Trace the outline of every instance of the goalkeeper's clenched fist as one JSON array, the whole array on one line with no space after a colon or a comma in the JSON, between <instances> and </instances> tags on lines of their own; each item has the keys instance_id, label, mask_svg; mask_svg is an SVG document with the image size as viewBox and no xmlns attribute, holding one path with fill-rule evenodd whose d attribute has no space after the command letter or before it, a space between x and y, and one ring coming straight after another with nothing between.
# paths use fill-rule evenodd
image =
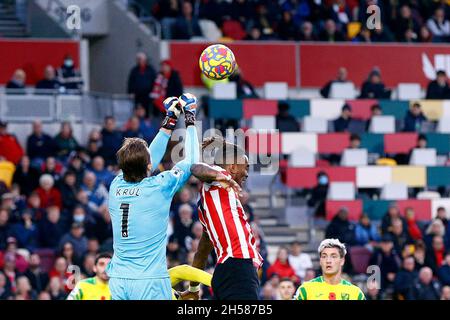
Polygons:
<instances>
[{"instance_id":1,"label":"goalkeeper's clenched fist","mask_svg":"<svg viewBox=\"0 0 450 320\"><path fill-rule=\"evenodd\" d=\"M196 117L197 103L197 99L193 94L187 93L185 93L179 97L179 102L182 108L185 115L185 121L186 127L190 126L195 124Z\"/></svg>"}]
</instances>

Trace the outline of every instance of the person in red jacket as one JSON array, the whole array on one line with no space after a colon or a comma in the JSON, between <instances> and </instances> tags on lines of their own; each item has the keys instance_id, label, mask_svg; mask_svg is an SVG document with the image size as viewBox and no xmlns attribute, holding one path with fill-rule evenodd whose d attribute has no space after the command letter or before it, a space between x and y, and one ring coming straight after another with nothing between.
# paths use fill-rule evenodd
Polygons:
<instances>
[{"instance_id":1,"label":"person in red jacket","mask_svg":"<svg viewBox=\"0 0 450 320\"><path fill-rule=\"evenodd\" d=\"M300 282L300 280L295 271L289 263L288 258L288 252L287 248L281 247L278 252L276 261L270 266L267 272L268 279L272 277L272 275L277 274L281 278L290 278L296 284Z\"/></svg>"},{"instance_id":2,"label":"person in red jacket","mask_svg":"<svg viewBox=\"0 0 450 320\"><path fill-rule=\"evenodd\" d=\"M8 161L13 162L16 166L24 154L23 148L22 148L17 139L14 135L7 133L7 123L0 120L0 155L7 159Z\"/></svg>"},{"instance_id":3,"label":"person in red jacket","mask_svg":"<svg viewBox=\"0 0 450 320\"><path fill-rule=\"evenodd\" d=\"M39 195L40 201L40 208L47 208L51 206L56 206L60 209L62 209L62 200L60 191L54 187L54 181L53 177L49 174L45 174L40 177L39 183L40 187L36 189L36 193Z\"/></svg>"},{"instance_id":4,"label":"person in red jacket","mask_svg":"<svg viewBox=\"0 0 450 320\"><path fill-rule=\"evenodd\" d=\"M405 215L408 228L407 230L410 236L413 240L419 240L423 238L422 232L416 222L414 209L410 207L407 207L405 211Z\"/></svg>"}]
</instances>

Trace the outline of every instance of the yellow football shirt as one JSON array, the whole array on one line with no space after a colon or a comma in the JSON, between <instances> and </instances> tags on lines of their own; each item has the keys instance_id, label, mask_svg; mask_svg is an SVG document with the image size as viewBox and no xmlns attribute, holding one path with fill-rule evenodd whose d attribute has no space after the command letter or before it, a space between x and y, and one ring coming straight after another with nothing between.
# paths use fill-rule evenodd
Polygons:
<instances>
[{"instance_id":1,"label":"yellow football shirt","mask_svg":"<svg viewBox=\"0 0 450 320\"><path fill-rule=\"evenodd\" d=\"M306 282L299 287L294 297L294 300L365 300L365 297L363 293L360 288L354 285L347 281L342 279L340 283L335 285L332 285L325 282L322 276L321 276Z\"/></svg>"},{"instance_id":2,"label":"yellow football shirt","mask_svg":"<svg viewBox=\"0 0 450 320\"><path fill-rule=\"evenodd\" d=\"M78 281L76 286L71 292L67 298L67 300L111 300L111 296L108 284L107 282L100 281L97 277L93 277Z\"/></svg>"},{"instance_id":3,"label":"yellow football shirt","mask_svg":"<svg viewBox=\"0 0 450 320\"><path fill-rule=\"evenodd\" d=\"M179 282L184 281L189 281L198 282L207 286L211 286L212 275L202 270L193 267L188 265L181 265L172 268L168 270L171 282L172 287L176 286ZM178 300L179 294L174 290L172 290L172 300Z\"/></svg>"}]
</instances>

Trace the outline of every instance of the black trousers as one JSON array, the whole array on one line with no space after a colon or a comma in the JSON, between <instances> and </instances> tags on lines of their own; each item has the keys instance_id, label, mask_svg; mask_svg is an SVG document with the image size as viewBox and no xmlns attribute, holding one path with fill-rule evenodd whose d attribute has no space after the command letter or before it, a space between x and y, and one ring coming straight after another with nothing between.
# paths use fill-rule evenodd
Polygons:
<instances>
[{"instance_id":1,"label":"black trousers","mask_svg":"<svg viewBox=\"0 0 450 320\"><path fill-rule=\"evenodd\" d=\"M222 264L218 264L215 269L212 279L212 287L215 300L259 300L259 281L256 270L251 259L243 259L229 258Z\"/></svg>"}]
</instances>

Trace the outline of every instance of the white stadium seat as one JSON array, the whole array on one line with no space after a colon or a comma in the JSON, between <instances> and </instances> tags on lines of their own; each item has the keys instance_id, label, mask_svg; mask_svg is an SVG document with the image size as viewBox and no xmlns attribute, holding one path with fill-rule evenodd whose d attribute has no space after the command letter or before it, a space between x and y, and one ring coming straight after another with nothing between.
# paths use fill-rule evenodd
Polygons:
<instances>
[{"instance_id":1,"label":"white stadium seat","mask_svg":"<svg viewBox=\"0 0 450 320\"><path fill-rule=\"evenodd\" d=\"M290 154L289 162L289 166L292 167L315 167L316 163L316 154L306 149L301 148L296 150Z\"/></svg>"},{"instance_id":2,"label":"white stadium seat","mask_svg":"<svg viewBox=\"0 0 450 320\"><path fill-rule=\"evenodd\" d=\"M320 118L324 118L328 120L334 120L340 116L342 108L346 100L343 99L311 99L310 102L310 116Z\"/></svg>"},{"instance_id":3,"label":"white stadium seat","mask_svg":"<svg viewBox=\"0 0 450 320\"><path fill-rule=\"evenodd\" d=\"M285 82L268 82L264 84L264 96L266 99L279 100L284 100L288 98L288 84Z\"/></svg>"},{"instance_id":4,"label":"white stadium seat","mask_svg":"<svg viewBox=\"0 0 450 320\"><path fill-rule=\"evenodd\" d=\"M399 83L397 89L398 95L398 99L401 100L421 99L421 89L420 84L416 83Z\"/></svg>"},{"instance_id":5,"label":"white stadium seat","mask_svg":"<svg viewBox=\"0 0 450 320\"><path fill-rule=\"evenodd\" d=\"M301 130L305 132L320 133L327 133L328 131L328 120L324 118L320 118L316 117L306 116L303 120L303 130Z\"/></svg>"},{"instance_id":6,"label":"white stadium seat","mask_svg":"<svg viewBox=\"0 0 450 320\"><path fill-rule=\"evenodd\" d=\"M408 199L408 188L406 184L402 183L390 183L382 187L380 198L384 200L403 200Z\"/></svg>"},{"instance_id":7,"label":"white stadium seat","mask_svg":"<svg viewBox=\"0 0 450 320\"><path fill-rule=\"evenodd\" d=\"M437 131L441 133L450 133L450 117L445 117L447 118L441 118L439 122L438 121Z\"/></svg>"},{"instance_id":8,"label":"white stadium seat","mask_svg":"<svg viewBox=\"0 0 450 320\"><path fill-rule=\"evenodd\" d=\"M356 91L354 83L350 82L334 82L331 86L330 91L329 98L336 99L355 99L356 97Z\"/></svg>"},{"instance_id":9,"label":"white stadium seat","mask_svg":"<svg viewBox=\"0 0 450 320\"><path fill-rule=\"evenodd\" d=\"M421 149L415 148L417 149L413 149L410 161L410 165L434 166L438 165L437 164L437 158L436 149L432 148Z\"/></svg>"},{"instance_id":10,"label":"white stadium seat","mask_svg":"<svg viewBox=\"0 0 450 320\"><path fill-rule=\"evenodd\" d=\"M351 182L331 182L329 186L327 197L327 199L332 200L354 200L355 198L355 191L356 193L355 185Z\"/></svg>"},{"instance_id":11,"label":"white stadium seat","mask_svg":"<svg viewBox=\"0 0 450 320\"><path fill-rule=\"evenodd\" d=\"M210 20L204 19L200 19L199 22L200 28L205 38L210 42L215 42L222 37L222 33L220 29L217 27L216 23Z\"/></svg>"},{"instance_id":12,"label":"white stadium seat","mask_svg":"<svg viewBox=\"0 0 450 320\"><path fill-rule=\"evenodd\" d=\"M317 153L318 149L318 142L317 135L313 133L286 132L281 134L281 149L283 154L290 154L298 149L304 149L308 150L313 153Z\"/></svg>"},{"instance_id":13,"label":"white stadium seat","mask_svg":"<svg viewBox=\"0 0 450 320\"><path fill-rule=\"evenodd\" d=\"M418 193L416 197L418 198L416 199L440 199L441 197L439 193L435 191L422 191Z\"/></svg>"},{"instance_id":14,"label":"white stadium seat","mask_svg":"<svg viewBox=\"0 0 450 320\"><path fill-rule=\"evenodd\" d=\"M432 218L435 218L437 211L438 208L440 207L444 207L446 210L447 214L447 218L450 218L450 198L442 198L440 199L435 199L431 200L432 206Z\"/></svg>"},{"instance_id":15,"label":"white stadium seat","mask_svg":"<svg viewBox=\"0 0 450 320\"><path fill-rule=\"evenodd\" d=\"M367 166L368 162L368 150L366 149L345 149L341 158L341 166L348 166L352 167L361 166Z\"/></svg>"},{"instance_id":16,"label":"white stadium seat","mask_svg":"<svg viewBox=\"0 0 450 320\"><path fill-rule=\"evenodd\" d=\"M227 83L218 83L213 86L212 98L216 99L225 99L230 100L237 99L237 97L236 82L229 82Z\"/></svg>"},{"instance_id":17,"label":"white stadium seat","mask_svg":"<svg viewBox=\"0 0 450 320\"><path fill-rule=\"evenodd\" d=\"M368 166L364 167L356 167L356 184L358 188L380 188L392 181L392 168L385 166Z\"/></svg>"},{"instance_id":18,"label":"white stadium seat","mask_svg":"<svg viewBox=\"0 0 450 320\"><path fill-rule=\"evenodd\" d=\"M369 129L369 132L374 133L394 133L395 131L395 117L393 116L375 116L373 117L372 117Z\"/></svg>"},{"instance_id":19,"label":"white stadium seat","mask_svg":"<svg viewBox=\"0 0 450 320\"><path fill-rule=\"evenodd\" d=\"M274 116L253 116L251 120L251 125L253 129L257 129L274 130L276 129L276 120Z\"/></svg>"}]
</instances>

